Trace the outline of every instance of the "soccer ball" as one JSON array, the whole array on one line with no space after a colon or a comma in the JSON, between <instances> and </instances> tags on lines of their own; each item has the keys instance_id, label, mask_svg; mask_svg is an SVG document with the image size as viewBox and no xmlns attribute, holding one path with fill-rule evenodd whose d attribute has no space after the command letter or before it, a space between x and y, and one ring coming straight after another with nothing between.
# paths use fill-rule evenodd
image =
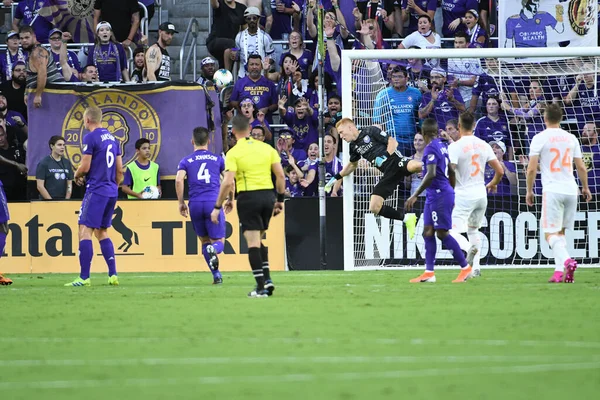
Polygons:
<instances>
[{"instance_id":1,"label":"soccer ball","mask_svg":"<svg viewBox=\"0 0 600 400\"><path fill-rule=\"evenodd\" d=\"M231 72L229 70L225 69L219 69L214 73L213 80L216 86L220 89L229 85L233 82L233 76Z\"/></svg>"},{"instance_id":2,"label":"soccer ball","mask_svg":"<svg viewBox=\"0 0 600 400\"><path fill-rule=\"evenodd\" d=\"M159 197L159 191L157 187L155 186L147 186L144 190L142 194L142 198L145 199L158 199Z\"/></svg>"}]
</instances>

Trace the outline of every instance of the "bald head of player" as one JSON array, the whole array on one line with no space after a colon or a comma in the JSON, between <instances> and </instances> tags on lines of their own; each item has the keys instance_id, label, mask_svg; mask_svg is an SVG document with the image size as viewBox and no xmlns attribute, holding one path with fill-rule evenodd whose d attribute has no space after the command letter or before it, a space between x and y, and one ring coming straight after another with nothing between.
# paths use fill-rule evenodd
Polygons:
<instances>
[{"instance_id":1,"label":"bald head of player","mask_svg":"<svg viewBox=\"0 0 600 400\"><path fill-rule=\"evenodd\" d=\"M426 145L438 137L438 125L436 119L428 118L423 121L421 128L421 132L424 138Z\"/></svg>"},{"instance_id":2,"label":"bald head of player","mask_svg":"<svg viewBox=\"0 0 600 400\"><path fill-rule=\"evenodd\" d=\"M349 143L354 141L359 137L359 132L354 122L349 118L342 118L336 125L336 129L338 132L340 137L345 141Z\"/></svg>"},{"instance_id":3,"label":"bald head of player","mask_svg":"<svg viewBox=\"0 0 600 400\"><path fill-rule=\"evenodd\" d=\"M100 108L95 106L90 106L85 110L83 118L84 120L84 127L90 132L97 128L101 128L102 112Z\"/></svg>"},{"instance_id":4,"label":"bald head of player","mask_svg":"<svg viewBox=\"0 0 600 400\"><path fill-rule=\"evenodd\" d=\"M192 143L195 150L208 150L209 140L209 132L207 128L201 127L196 127L193 131Z\"/></svg>"},{"instance_id":5,"label":"bald head of player","mask_svg":"<svg viewBox=\"0 0 600 400\"><path fill-rule=\"evenodd\" d=\"M470 111L466 111L461 113L459 117L458 127L459 129L460 137L466 136L473 135L473 131L475 124L475 116Z\"/></svg>"},{"instance_id":6,"label":"bald head of player","mask_svg":"<svg viewBox=\"0 0 600 400\"><path fill-rule=\"evenodd\" d=\"M232 126L232 131L237 140L249 137L250 130L249 121L244 115L238 114L232 118L231 122Z\"/></svg>"},{"instance_id":7,"label":"bald head of player","mask_svg":"<svg viewBox=\"0 0 600 400\"><path fill-rule=\"evenodd\" d=\"M549 103L546 107L544 111L544 120L547 128L559 128L562 120L563 115L562 108L558 104L554 103Z\"/></svg>"}]
</instances>

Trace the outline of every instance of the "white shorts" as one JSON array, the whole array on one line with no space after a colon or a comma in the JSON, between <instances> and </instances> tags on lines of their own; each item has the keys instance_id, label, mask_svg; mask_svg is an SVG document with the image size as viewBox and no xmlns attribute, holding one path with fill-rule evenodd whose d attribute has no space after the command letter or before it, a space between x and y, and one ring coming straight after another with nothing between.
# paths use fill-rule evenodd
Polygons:
<instances>
[{"instance_id":1,"label":"white shorts","mask_svg":"<svg viewBox=\"0 0 600 400\"><path fill-rule=\"evenodd\" d=\"M487 207L487 196L479 199L466 199L456 198L452 214L452 229L457 231L460 233L466 233L469 227L479 229L481 226Z\"/></svg>"},{"instance_id":2,"label":"white shorts","mask_svg":"<svg viewBox=\"0 0 600 400\"><path fill-rule=\"evenodd\" d=\"M577 195L571 195L549 192L543 192L542 197L542 209L541 218L542 228L544 233L556 233L564 229L574 229L575 216L577 209Z\"/></svg>"}]
</instances>

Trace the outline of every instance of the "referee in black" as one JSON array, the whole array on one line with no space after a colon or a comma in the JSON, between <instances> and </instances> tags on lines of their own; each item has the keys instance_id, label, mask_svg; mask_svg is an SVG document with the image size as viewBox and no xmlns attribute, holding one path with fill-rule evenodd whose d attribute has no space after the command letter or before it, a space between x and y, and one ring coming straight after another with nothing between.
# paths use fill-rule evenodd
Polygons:
<instances>
[{"instance_id":1,"label":"referee in black","mask_svg":"<svg viewBox=\"0 0 600 400\"><path fill-rule=\"evenodd\" d=\"M220 190L211 218L214 223L218 223L219 212L233 188L234 180L237 191L237 209L242 232L248 244L249 261L257 284L256 288L247 295L250 297L267 297L272 295L275 287L271 279L268 261L268 249L262 243L262 238L268 227L271 216L279 214L283 209L285 186L285 178L280 157L276 150L269 145L250 137L250 128L248 119L241 115L237 115L232 120L232 130L237 141L236 145L227 152L225 163L225 173ZM272 173L276 178L276 199L273 190Z\"/></svg>"}]
</instances>

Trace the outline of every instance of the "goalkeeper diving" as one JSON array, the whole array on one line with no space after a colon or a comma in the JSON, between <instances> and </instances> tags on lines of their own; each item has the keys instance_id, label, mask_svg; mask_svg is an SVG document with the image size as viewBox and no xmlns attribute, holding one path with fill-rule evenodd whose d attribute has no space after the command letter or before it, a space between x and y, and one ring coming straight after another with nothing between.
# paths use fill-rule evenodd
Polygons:
<instances>
[{"instance_id":1,"label":"goalkeeper diving","mask_svg":"<svg viewBox=\"0 0 600 400\"><path fill-rule=\"evenodd\" d=\"M414 213L404 214L404 211L385 205L384 201L391 195L403 179L412 174L420 172L422 168L422 162L405 157L397 150L398 142L381 129L375 126L368 126L359 131L353 121L348 118L344 118L335 125L341 139L349 143L350 151L350 162L337 174L329 180L325 186L325 191L329 192L333 189L338 190L341 184L341 179L353 173L357 168L361 156L384 174L373 189L370 200L370 212L389 219L402 220L406 226L408 235L411 240L414 236L417 219Z\"/></svg>"}]
</instances>

